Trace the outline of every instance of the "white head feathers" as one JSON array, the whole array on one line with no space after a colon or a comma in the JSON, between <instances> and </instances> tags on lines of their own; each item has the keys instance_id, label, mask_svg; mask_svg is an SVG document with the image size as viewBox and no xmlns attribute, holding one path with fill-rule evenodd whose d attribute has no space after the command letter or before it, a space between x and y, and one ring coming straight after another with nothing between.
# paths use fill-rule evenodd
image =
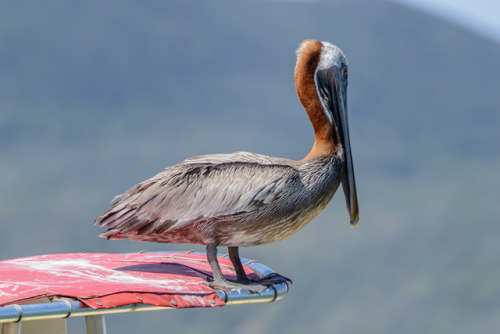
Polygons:
<instances>
[{"instance_id":1,"label":"white head feathers","mask_svg":"<svg viewBox=\"0 0 500 334\"><path fill-rule=\"evenodd\" d=\"M327 42L321 40L321 46L322 44L321 50L320 59L317 70L321 70L335 66L333 65L340 67L343 63L347 65L347 61L342 50L334 44ZM296 52L298 58L306 46L310 43L317 43L317 41L311 40L307 40L302 42Z\"/></svg>"},{"instance_id":2,"label":"white head feathers","mask_svg":"<svg viewBox=\"0 0 500 334\"><path fill-rule=\"evenodd\" d=\"M318 65L318 70L329 68L335 65L336 66L340 67L342 63L347 64L347 61L341 49L335 45L328 42L322 41L322 48L320 57L320 61Z\"/></svg>"}]
</instances>

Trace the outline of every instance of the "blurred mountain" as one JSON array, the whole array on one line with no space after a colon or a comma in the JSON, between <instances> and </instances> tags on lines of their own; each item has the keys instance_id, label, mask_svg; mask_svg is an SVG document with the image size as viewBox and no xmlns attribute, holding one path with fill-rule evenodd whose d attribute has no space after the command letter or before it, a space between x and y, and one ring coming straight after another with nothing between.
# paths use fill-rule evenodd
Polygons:
<instances>
[{"instance_id":1,"label":"blurred mountain","mask_svg":"<svg viewBox=\"0 0 500 334\"><path fill-rule=\"evenodd\" d=\"M204 250L195 245L164 245L102 240L92 222L107 206L112 197L184 158L201 154L243 150L300 160L312 146L313 132L295 94L293 79L296 47L305 38L328 40L342 47L350 63L349 106L352 145L361 211L360 225L351 230L342 194L310 225L288 240L275 244L242 249L242 256L257 259L295 281L286 299L269 305L248 305L206 310L187 310L107 316L109 332L157 332L163 330L199 333L309 332L326 333L469 333L474 330L492 334L500 327L499 208L500 168L499 131L500 45L433 17L389 2L364 0L300 3L253 1L125 1L43 2L31 1L0 3L0 227L0 259L48 253L75 252L132 252L142 250ZM83 319L73 319L72 334L84 331Z\"/></svg>"}]
</instances>

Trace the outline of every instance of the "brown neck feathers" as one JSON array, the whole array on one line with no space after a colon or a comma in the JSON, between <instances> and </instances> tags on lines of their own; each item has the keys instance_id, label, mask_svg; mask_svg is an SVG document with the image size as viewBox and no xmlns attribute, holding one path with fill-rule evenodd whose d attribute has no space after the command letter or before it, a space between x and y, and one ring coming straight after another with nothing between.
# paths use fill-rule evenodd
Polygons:
<instances>
[{"instance_id":1,"label":"brown neck feathers","mask_svg":"<svg viewBox=\"0 0 500 334\"><path fill-rule=\"evenodd\" d=\"M319 98L314 77L316 69L320 60L322 45L320 41L303 41L302 49L299 55L295 69L295 83L297 94L309 117L315 132L315 141L311 151L302 161L319 156L330 155L334 153L338 144L332 126Z\"/></svg>"}]
</instances>

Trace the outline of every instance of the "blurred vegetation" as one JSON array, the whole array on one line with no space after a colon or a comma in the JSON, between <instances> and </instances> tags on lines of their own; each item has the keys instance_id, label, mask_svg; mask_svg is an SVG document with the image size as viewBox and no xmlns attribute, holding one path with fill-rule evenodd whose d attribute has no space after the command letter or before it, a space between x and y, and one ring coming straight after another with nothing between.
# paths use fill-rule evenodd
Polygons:
<instances>
[{"instance_id":1,"label":"blurred vegetation","mask_svg":"<svg viewBox=\"0 0 500 334\"><path fill-rule=\"evenodd\" d=\"M297 99L292 79L297 43L307 38L328 40L341 46L350 61L349 107L352 144L361 211L360 225L351 230L342 196L337 196L320 217L292 238L276 244L242 249L242 256L257 259L295 281L288 296L278 303L207 309L113 315L107 317L108 331L129 333L165 331L191 333L315 332L320 333L494 333L500 326L500 278L499 207L500 170L499 133L500 45L431 16L384 1L343 1L300 3L253 1L135 1L4 1L0 5L0 110L0 260L47 253L204 249L194 245L165 245L101 240L92 222L107 206L112 197L184 158L201 154L242 150L297 159L306 155L314 139L311 127ZM84 332L83 319L70 320L72 333Z\"/></svg>"}]
</instances>

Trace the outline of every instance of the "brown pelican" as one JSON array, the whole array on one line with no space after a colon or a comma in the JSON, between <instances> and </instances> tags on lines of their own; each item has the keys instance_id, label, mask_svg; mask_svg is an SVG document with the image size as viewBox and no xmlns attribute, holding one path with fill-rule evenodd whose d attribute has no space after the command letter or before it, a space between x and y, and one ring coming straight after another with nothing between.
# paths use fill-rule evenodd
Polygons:
<instances>
[{"instance_id":1,"label":"brown pelican","mask_svg":"<svg viewBox=\"0 0 500 334\"><path fill-rule=\"evenodd\" d=\"M342 184L351 225L355 225L358 220L358 205L348 129L346 93L348 72L346 59L340 48L328 42L306 40L298 47L295 71L295 83L298 96L308 115L315 131L315 142L310 152L304 159L297 161L245 152L206 155L191 158L171 167L116 197L110 208L94 222L109 229L100 235L109 239L125 239L165 243L192 243L206 245L207 257L212 269L214 281L212 285L224 288L244 288L257 291L266 280L252 281L247 277L240 261L238 247L258 245L282 240L296 233L320 213L331 200L339 185ZM237 282L228 281L222 274L217 258L217 246L226 246L237 275Z\"/></svg>"}]
</instances>

